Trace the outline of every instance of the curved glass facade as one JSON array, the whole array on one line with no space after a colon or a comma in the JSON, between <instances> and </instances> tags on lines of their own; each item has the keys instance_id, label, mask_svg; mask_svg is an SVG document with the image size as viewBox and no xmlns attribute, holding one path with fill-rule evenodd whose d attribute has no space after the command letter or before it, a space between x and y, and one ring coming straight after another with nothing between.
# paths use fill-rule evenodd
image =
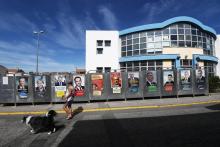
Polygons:
<instances>
[{"instance_id":1,"label":"curved glass facade","mask_svg":"<svg viewBox=\"0 0 220 147\"><path fill-rule=\"evenodd\" d=\"M120 35L121 41L121 56L123 57L130 56L143 55L147 55L162 54L163 52L163 48L179 48L177 47L185 48L183 47L190 48L199 48L203 49L203 54L210 55L215 55L214 50L215 40L213 35L212 34L202 30L200 27L191 23L186 23L179 22L181 23L176 23L168 26L165 28L158 30L147 30L145 31L132 33L121 36Z\"/></svg>"}]
</instances>

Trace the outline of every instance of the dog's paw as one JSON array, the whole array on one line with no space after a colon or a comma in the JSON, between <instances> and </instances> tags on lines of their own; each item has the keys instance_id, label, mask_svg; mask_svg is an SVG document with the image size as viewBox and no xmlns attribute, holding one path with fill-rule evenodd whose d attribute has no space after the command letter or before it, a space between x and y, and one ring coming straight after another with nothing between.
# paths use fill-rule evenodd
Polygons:
<instances>
[{"instance_id":1,"label":"dog's paw","mask_svg":"<svg viewBox=\"0 0 220 147\"><path fill-rule=\"evenodd\" d=\"M36 132L34 130L30 130L31 133L35 134Z\"/></svg>"},{"instance_id":2,"label":"dog's paw","mask_svg":"<svg viewBox=\"0 0 220 147\"><path fill-rule=\"evenodd\" d=\"M56 132L56 128L54 128L53 131L53 133Z\"/></svg>"},{"instance_id":3,"label":"dog's paw","mask_svg":"<svg viewBox=\"0 0 220 147\"><path fill-rule=\"evenodd\" d=\"M49 133L48 131L48 135L52 134L51 130Z\"/></svg>"}]
</instances>

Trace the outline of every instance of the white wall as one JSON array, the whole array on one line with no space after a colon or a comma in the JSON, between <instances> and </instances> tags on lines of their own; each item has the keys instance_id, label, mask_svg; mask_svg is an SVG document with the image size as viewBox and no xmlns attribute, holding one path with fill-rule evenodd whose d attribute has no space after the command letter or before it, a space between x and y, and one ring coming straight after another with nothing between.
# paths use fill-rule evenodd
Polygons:
<instances>
[{"instance_id":1,"label":"white wall","mask_svg":"<svg viewBox=\"0 0 220 147\"><path fill-rule=\"evenodd\" d=\"M217 35L217 39L215 43L215 48L216 58L217 56L219 60L218 61L217 67L216 68L217 72L217 76L219 76L220 78L220 35Z\"/></svg>"},{"instance_id":2,"label":"white wall","mask_svg":"<svg viewBox=\"0 0 220 147\"><path fill-rule=\"evenodd\" d=\"M86 33L86 69L87 73L89 70L96 70L96 67L103 67L103 71L104 69L104 67L111 67L111 69L119 69L119 54L120 56L118 49L119 51L119 32L117 31L101 31L91 30L87 30ZM103 54L97 54L97 40L103 40ZM109 47L105 47L104 41L106 40L111 40L111 46Z\"/></svg>"}]
</instances>

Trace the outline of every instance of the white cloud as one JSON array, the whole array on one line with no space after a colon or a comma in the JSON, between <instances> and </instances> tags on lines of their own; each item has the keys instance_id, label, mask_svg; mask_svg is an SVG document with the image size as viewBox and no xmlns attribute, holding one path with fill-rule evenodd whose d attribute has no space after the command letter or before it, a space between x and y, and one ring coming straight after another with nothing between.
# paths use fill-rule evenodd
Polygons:
<instances>
[{"instance_id":1,"label":"white cloud","mask_svg":"<svg viewBox=\"0 0 220 147\"><path fill-rule=\"evenodd\" d=\"M116 29L118 28L117 23L118 23L115 15L110 9L104 6L100 6L98 10L98 11L103 17L103 21L106 26L110 29Z\"/></svg>"}]
</instances>

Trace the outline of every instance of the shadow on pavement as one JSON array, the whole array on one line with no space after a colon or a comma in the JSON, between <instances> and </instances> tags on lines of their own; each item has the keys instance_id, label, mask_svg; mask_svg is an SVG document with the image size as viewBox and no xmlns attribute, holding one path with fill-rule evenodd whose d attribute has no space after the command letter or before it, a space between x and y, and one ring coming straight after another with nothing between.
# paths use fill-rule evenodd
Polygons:
<instances>
[{"instance_id":1,"label":"shadow on pavement","mask_svg":"<svg viewBox=\"0 0 220 147\"><path fill-rule=\"evenodd\" d=\"M74 117L83 111L83 107L81 106L79 106L79 107L73 110L73 117Z\"/></svg>"},{"instance_id":2,"label":"shadow on pavement","mask_svg":"<svg viewBox=\"0 0 220 147\"><path fill-rule=\"evenodd\" d=\"M220 104L214 104L216 105L207 106L206 108L213 110L220 110Z\"/></svg>"}]
</instances>

